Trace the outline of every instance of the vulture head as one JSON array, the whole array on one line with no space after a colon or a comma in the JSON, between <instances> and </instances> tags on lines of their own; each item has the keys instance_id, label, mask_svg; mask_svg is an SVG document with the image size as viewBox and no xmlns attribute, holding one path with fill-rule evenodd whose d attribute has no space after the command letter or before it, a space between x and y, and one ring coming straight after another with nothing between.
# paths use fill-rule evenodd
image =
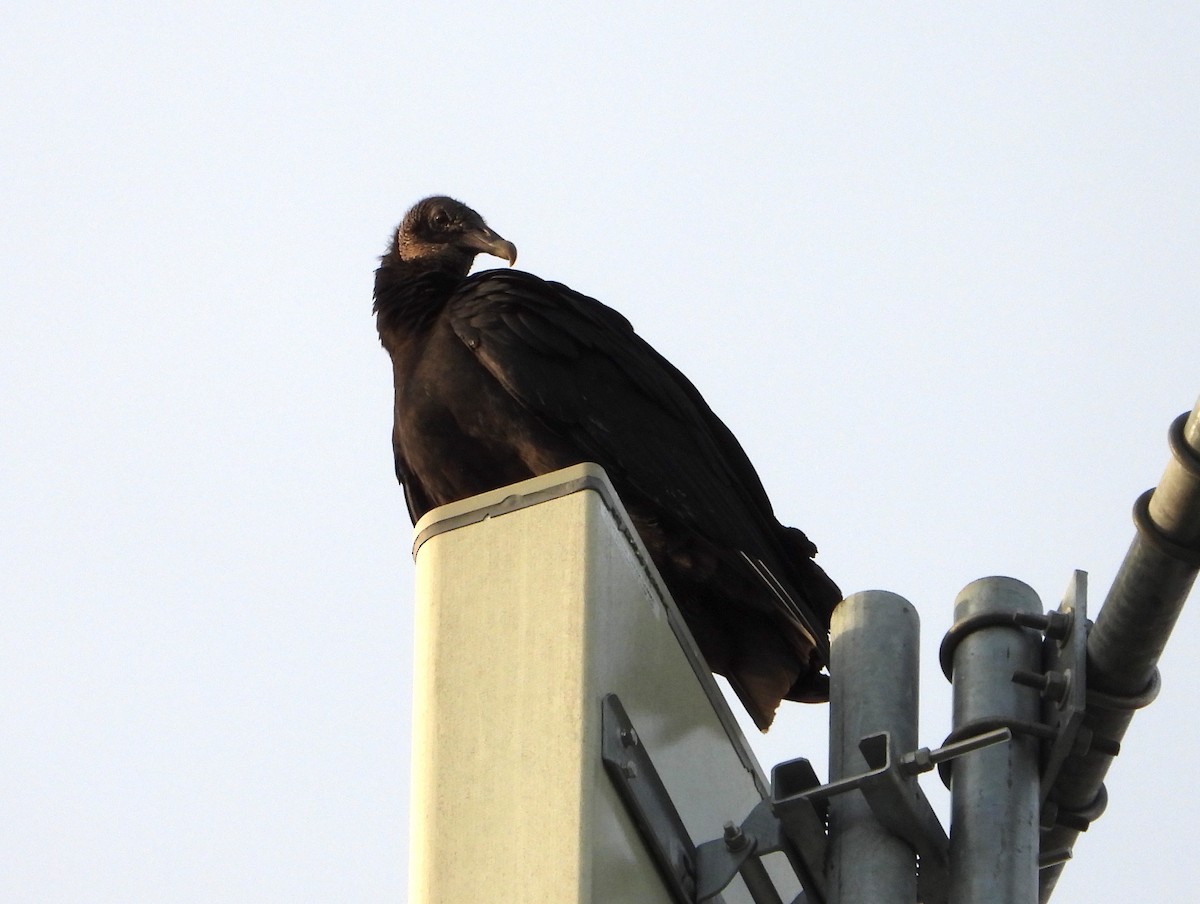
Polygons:
<instances>
[{"instance_id":1,"label":"vulture head","mask_svg":"<svg viewBox=\"0 0 1200 904\"><path fill-rule=\"evenodd\" d=\"M396 231L390 253L406 263L416 263L424 268L440 270L459 277L466 276L477 254L486 253L505 259L511 265L516 264L517 248L489 228L478 213L460 202L446 196L433 196L419 202L411 208Z\"/></svg>"}]
</instances>

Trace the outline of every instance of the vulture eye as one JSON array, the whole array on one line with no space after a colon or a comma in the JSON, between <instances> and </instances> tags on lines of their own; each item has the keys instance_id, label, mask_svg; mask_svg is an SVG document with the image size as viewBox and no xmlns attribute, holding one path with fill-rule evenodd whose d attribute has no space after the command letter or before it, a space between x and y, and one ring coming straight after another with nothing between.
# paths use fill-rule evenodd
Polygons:
<instances>
[{"instance_id":1,"label":"vulture eye","mask_svg":"<svg viewBox=\"0 0 1200 904\"><path fill-rule=\"evenodd\" d=\"M450 216L444 209L438 208L432 214L431 219L431 223L436 229L443 230L447 229L450 224Z\"/></svg>"}]
</instances>

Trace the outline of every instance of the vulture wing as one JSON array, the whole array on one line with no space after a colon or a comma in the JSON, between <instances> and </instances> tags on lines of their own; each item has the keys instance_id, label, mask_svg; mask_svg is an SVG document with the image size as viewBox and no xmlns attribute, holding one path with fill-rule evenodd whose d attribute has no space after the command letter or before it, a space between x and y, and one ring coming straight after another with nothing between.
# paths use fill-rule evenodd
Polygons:
<instances>
[{"instance_id":1,"label":"vulture wing","mask_svg":"<svg viewBox=\"0 0 1200 904\"><path fill-rule=\"evenodd\" d=\"M792 598L772 573L790 555L812 556L817 550L796 530L784 542L761 481L740 445L686 377L636 334L625 317L590 297L521 271L492 270L468 278L452 296L444 312L453 330L505 390L536 418L579 448L586 458L604 466L623 495L630 493L663 517L724 547L741 551L748 564L770 588L780 610L802 626L827 658L826 629L807 601Z\"/></svg>"}]
</instances>

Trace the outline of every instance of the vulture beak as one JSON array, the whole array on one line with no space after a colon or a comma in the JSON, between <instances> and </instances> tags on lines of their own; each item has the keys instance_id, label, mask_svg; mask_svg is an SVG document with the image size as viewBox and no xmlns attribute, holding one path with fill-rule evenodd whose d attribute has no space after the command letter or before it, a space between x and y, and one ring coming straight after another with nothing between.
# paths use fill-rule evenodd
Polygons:
<instances>
[{"instance_id":1,"label":"vulture beak","mask_svg":"<svg viewBox=\"0 0 1200 904\"><path fill-rule=\"evenodd\" d=\"M515 265L517 254L516 246L503 238L486 226L482 225L471 229L463 235L462 243L467 247L477 252L486 253L507 260L510 266Z\"/></svg>"}]
</instances>

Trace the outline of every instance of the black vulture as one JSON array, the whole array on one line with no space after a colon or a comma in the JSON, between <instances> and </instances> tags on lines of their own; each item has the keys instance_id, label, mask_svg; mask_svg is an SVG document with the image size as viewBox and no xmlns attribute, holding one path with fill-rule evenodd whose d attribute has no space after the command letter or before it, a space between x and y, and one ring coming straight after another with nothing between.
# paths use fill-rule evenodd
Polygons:
<instances>
[{"instance_id":1,"label":"black vulture","mask_svg":"<svg viewBox=\"0 0 1200 904\"><path fill-rule=\"evenodd\" d=\"M518 270L490 270L468 275L476 255L483 252L516 263L516 247L490 229L476 211L450 198L438 196L421 200L406 214L376 272L374 298L379 336L393 363L395 396L393 440L396 470L414 523L431 508L586 460L604 467L712 671L726 676L760 730L768 727L782 698L816 703L828 699L828 625L841 591L813 560L817 549L800 530L779 524L757 473L737 440L684 375L638 336L622 314L570 288Z\"/></svg>"}]
</instances>

